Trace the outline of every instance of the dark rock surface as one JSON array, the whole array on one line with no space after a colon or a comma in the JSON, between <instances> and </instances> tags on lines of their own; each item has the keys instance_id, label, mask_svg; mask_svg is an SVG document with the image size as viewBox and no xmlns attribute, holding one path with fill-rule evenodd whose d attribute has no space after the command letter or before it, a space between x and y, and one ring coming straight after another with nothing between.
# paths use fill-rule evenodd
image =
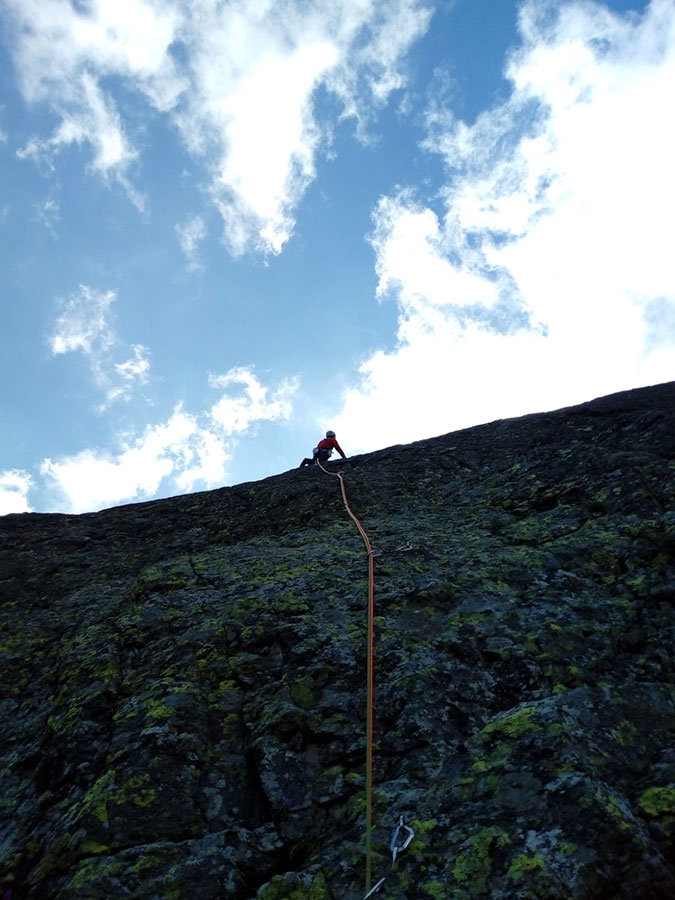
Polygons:
<instances>
[{"instance_id":1,"label":"dark rock surface","mask_svg":"<svg viewBox=\"0 0 675 900\"><path fill-rule=\"evenodd\" d=\"M312 468L220 490L78 516L27 514L0 518L0 890L13 900L75 900L108 898L221 900L362 900L365 890L365 707L368 558L363 540L342 503L339 480ZM380 554L374 561L376 614L373 883L386 876L378 898L535 898L539 900L671 900L675 895L675 392L674 383L609 396L578 407L495 423L334 463L331 472L342 471L350 503ZM416 836L393 866L388 842L401 815Z\"/></svg>"}]
</instances>

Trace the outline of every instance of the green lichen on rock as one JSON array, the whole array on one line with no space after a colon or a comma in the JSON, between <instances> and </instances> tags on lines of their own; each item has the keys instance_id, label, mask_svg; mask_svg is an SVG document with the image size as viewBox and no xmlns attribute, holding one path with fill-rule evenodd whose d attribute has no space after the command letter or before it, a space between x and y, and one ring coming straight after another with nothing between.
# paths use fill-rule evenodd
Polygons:
<instances>
[{"instance_id":1,"label":"green lichen on rock","mask_svg":"<svg viewBox=\"0 0 675 900\"><path fill-rule=\"evenodd\" d=\"M539 730L541 726L535 721L538 711L537 707L531 706L526 706L508 712L497 717L486 725L482 730L482 737L487 738L501 735L510 738L519 739L527 732Z\"/></svg>"},{"instance_id":2,"label":"green lichen on rock","mask_svg":"<svg viewBox=\"0 0 675 900\"><path fill-rule=\"evenodd\" d=\"M302 876L292 873L276 876L267 884L261 887L256 894L256 900L327 900L331 897L322 871L310 871Z\"/></svg>"},{"instance_id":3,"label":"green lichen on rock","mask_svg":"<svg viewBox=\"0 0 675 900\"><path fill-rule=\"evenodd\" d=\"M469 897L476 897L483 896L489 893L489 882L492 871L492 858L494 850L506 847L511 841L507 832L497 826L488 826L480 829L466 839L461 846L460 850L452 865L452 874L457 882L466 889Z\"/></svg>"},{"instance_id":4,"label":"green lichen on rock","mask_svg":"<svg viewBox=\"0 0 675 900\"><path fill-rule=\"evenodd\" d=\"M540 857L523 854L513 859L507 871L508 877L517 882L525 880L534 872L542 869L546 866L544 860Z\"/></svg>"},{"instance_id":5,"label":"green lichen on rock","mask_svg":"<svg viewBox=\"0 0 675 900\"><path fill-rule=\"evenodd\" d=\"M649 816L675 816L675 785L671 785L663 787L652 787L647 789L638 799L638 804Z\"/></svg>"},{"instance_id":6,"label":"green lichen on rock","mask_svg":"<svg viewBox=\"0 0 675 900\"><path fill-rule=\"evenodd\" d=\"M368 559L363 540L345 510L336 478L299 469L251 484L81 516L13 515L0 519L0 892L11 889L18 900L75 900L130 896L138 900L342 900L364 894ZM500 898L662 900L675 896L675 752L673 748L675 603L675 384L608 397L581 407L501 422L338 462L352 505L376 546L372 870L387 900ZM393 862L390 840L402 817L416 836Z\"/></svg>"}]
</instances>

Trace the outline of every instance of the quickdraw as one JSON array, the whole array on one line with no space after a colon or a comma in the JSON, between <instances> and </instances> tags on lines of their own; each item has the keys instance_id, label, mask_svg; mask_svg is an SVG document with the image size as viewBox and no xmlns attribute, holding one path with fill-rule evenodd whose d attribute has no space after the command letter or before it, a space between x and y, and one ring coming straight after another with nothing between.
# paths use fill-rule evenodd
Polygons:
<instances>
[{"instance_id":1,"label":"quickdraw","mask_svg":"<svg viewBox=\"0 0 675 900\"><path fill-rule=\"evenodd\" d=\"M389 847L392 857L391 869L395 866L397 858L402 852L406 850L414 838L415 834L414 830L406 824L403 816L400 816L399 821L393 832ZM367 900L376 895L385 883L387 876L383 876L362 899Z\"/></svg>"}]
</instances>

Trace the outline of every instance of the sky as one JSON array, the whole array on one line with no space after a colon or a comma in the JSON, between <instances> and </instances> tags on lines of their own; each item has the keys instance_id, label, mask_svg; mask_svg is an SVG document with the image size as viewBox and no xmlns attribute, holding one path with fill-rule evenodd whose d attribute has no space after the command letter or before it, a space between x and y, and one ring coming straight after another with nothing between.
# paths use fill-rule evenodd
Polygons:
<instances>
[{"instance_id":1,"label":"sky","mask_svg":"<svg viewBox=\"0 0 675 900\"><path fill-rule=\"evenodd\" d=\"M673 244L675 203L675 0L179 0L0 0L0 512L83 512L261 479L297 467L329 428L349 456L501 419L573 405L617 391L675 380L675 273Z\"/></svg>"}]
</instances>

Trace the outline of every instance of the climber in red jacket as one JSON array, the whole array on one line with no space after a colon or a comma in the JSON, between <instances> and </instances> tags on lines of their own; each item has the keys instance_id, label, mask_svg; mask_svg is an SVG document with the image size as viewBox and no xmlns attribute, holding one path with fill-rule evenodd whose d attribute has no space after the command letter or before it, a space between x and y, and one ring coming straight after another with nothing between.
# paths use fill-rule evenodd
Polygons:
<instances>
[{"instance_id":1,"label":"climber in red jacket","mask_svg":"<svg viewBox=\"0 0 675 900\"><path fill-rule=\"evenodd\" d=\"M330 457L334 448L344 460L346 457L336 438L334 431L328 430L326 434L325 438L321 440L314 449L312 458L304 458L300 465L300 468L315 463L325 463Z\"/></svg>"}]
</instances>

